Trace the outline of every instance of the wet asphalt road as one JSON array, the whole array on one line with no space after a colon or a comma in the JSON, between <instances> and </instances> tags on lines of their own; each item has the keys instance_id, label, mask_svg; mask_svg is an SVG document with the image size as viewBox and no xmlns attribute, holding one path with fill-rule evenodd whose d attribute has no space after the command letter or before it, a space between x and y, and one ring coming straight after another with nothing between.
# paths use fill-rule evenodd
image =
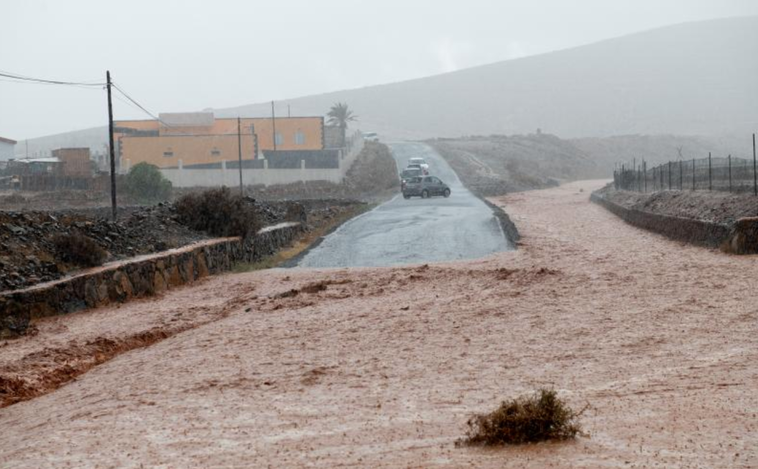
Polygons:
<instances>
[{"instance_id":1,"label":"wet asphalt road","mask_svg":"<svg viewBox=\"0 0 758 469\"><path fill-rule=\"evenodd\" d=\"M397 143L389 145L396 160L398 168L405 168L410 157L424 157L430 166L430 174L438 177L450 186L452 194L449 198L435 197L429 199L413 198L406 200L399 194L391 200L364 214L346 223L324 239L322 243L307 253L298 263L297 267L337 267L386 266L477 258L496 252L512 249L490 208L465 188L449 165L429 146L419 143Z\"/></svg>"}]
</instances>

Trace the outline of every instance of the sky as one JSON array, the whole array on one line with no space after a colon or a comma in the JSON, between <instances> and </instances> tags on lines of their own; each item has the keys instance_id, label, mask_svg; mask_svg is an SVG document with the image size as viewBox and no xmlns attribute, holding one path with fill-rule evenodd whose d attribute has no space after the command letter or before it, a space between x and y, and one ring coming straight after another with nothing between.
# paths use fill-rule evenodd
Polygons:
<instances>
[{"instance_id":1,"label":"sky","mask_svg":"<svg viewBox=\"0 0 758 469\"><path fill-rule=\"evenodd\" d=\"M434 0L249 0L245 1L99 0L2 0L0 31L0 72L62 81L103 82L108 69L116 84L151 113L193 111L270 101L429 76L473 66L564 49L666 25L733 16L758 15L757 0L472 0L462 1ZM17 83L0 77L0 137L19 140L108 124L106 94L102 87L81 87ZM114 114L116 119L151 118L115 91Z\"/></svg>"}]
</instances>

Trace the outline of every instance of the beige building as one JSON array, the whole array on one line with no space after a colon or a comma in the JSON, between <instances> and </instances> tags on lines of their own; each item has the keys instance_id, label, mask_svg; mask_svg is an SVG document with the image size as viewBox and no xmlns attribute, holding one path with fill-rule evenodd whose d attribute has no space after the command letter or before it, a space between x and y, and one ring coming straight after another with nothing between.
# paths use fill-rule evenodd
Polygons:
<instances>
[{"instance_id":1,"label":"beige building","mask_svg":"<svg viewBox=\"0 0 758 469\"><path fill-rule=\"evenodd\" d=\"M115 121L114 136L117 140L118 157L122 171L126 171L135 164L145 162L164 168L191 167L215 167L223 162L238 161L240 148L243 161L260 158L264 150L322 150L324 146L324 117L245 118L240 119L240 134L238 138L238 120L234 118L216 119L211 112L194 113L166 113L159 116L160 120Z\"/></svg>"}]
</instances>

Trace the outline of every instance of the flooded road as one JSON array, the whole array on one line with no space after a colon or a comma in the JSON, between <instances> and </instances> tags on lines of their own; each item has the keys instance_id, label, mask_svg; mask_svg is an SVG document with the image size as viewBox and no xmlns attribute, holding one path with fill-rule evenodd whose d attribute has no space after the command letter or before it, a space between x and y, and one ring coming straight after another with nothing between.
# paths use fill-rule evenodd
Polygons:
<instances>
[{"instance_id":1,"label":"flooded road","mask_svg":"<svg viewBox=\"0 0 758 469\"><path fill-rule=\"evenodd\" d=\"M406 166L409 158L424 157L430 167L430 174L438 177L450 186L452 193L449 198L435 197L429 199L413 198L406 200L399 193L396 197L373 210L350 221L325 238L322 243L306 254L296 266L303 267L352 267L385 266L479 258L494 253L512 249L491 209L464 187L455 173L440 155L427 145L419 143L398 143L389 145L400 170Z\"/></svg>"}]
</instances>

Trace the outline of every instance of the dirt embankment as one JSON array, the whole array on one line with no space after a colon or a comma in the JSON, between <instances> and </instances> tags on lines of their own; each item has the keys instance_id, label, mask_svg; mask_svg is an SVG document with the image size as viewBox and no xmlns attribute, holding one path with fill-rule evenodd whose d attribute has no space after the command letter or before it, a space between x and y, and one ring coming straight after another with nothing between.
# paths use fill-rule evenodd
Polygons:
<instances>
[{"instance_id":1,"label":"dirt embankment","mask_svg":"<svg viewBox=\"0 0 758 469\"><path fill-rule=\"evenodd\" d=\"M458 174L464 184L473 192L483 197L502 195L511 192L545 188L557 185L559 181L598 176L598 171L594 162L569 142L547 134L534 134L523 136L505 136L471 137L455 139L438 139L428 141L448 162Z\"/></svg>"}]
</instances>

